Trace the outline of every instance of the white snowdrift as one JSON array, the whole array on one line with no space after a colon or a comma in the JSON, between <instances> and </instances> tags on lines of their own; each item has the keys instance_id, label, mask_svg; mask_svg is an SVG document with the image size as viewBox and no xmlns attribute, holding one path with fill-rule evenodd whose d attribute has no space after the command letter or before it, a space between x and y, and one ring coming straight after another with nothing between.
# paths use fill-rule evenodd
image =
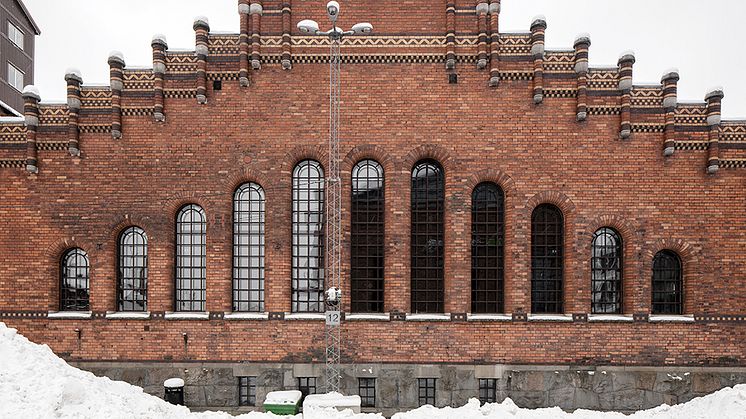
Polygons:
<instances>
[{"instance_id":1,"label":"white snowdrift","mask_svg":"<svg viewBox=\"0 0 746 419\"><path fill-rule=\"evenodd\" d=\"M91 373L74 368L58 357L45 345L34 344L11 328L0 322L0 417L17 419L34 418L90 418L123 419L127 418L158 419L276 419L281 417L265 413L251 413L235 417L223 412L192 413L185 407L171 405L156 397L145 394L141 388L129 384L95 376ZM500 404L480 405L475 398L464 407L438 409L428 406L409 412L394 415L394 419L604 419L628 418L623 414L580 411L568 414L558 408L531 410L518 408L509 398ZM651 410L639 412L628 417L632 419L746 419L746 384L728 388L708 396L695 399L686 404L670 407L665 405ZM344 412L323 409L306 412L305 419L384 419L380 414L354 414L348 410ZM282 417L288 419L303 419L302 414L294 417Z\"/></svg>"}]
</instances>

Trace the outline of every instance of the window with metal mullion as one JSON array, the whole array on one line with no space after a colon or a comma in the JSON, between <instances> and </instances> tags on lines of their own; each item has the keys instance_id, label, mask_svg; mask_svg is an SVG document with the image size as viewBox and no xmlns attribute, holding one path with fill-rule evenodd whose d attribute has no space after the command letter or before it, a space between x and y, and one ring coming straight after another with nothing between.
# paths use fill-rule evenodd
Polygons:
<instances>
[{"instance_id":1,"label":"window with metal mullion","mask_svg":"<svg viewBox=\"0 0 746 419\"><path fill-rule=\"evenodd\" d=\"M323 170L318 162L307 159L296 166L293 173L293 244L292 267L292 312L319 312L324 310L324 278L325 274L324 261L324 177Z\"/></svg>"},{"instance_id":2,"label":"window with metal mullion","mask_svg":"<svg viewBox=\"0 0 746 419\"><path fill-rule=\"evenodd\" d=\"M591 264L592 268L592 313L621 313L622 309L622 244L621 237L615 230L608 228L602 228L595 233L593 239Z\"/></svg>"},{"instance_id":3,"label":"window with metal mullion","mask_svg":"<svg viewBox=\"0 0 746 419\"><path fill-rule=\"evenodd\" d=\"M670 314L679 315L683 314L683 273L681 260L676 253L668 250L664 250L656 254L653 261L652 296L652 314Z\"/></svg>"},{"instance_id":4,"label":"window with metal mullion","mask_svg":"<svg viewBox=\"0 0 746 419\"><path fill-rule=\"evenodd\" d=\"M60 311L85 311L90 310L90 293L89 289L90 279L90 263L86 252L78 248L68 250L63 256L60 265Z\"/></svg>"},{"instance_id":5,"label":"window with metal mullion","mask_svg":"<svg viewBox=\"0 0 746 419\"><path fill-rule=\"evenodd\" d=\"M119 257L118 280L118 311L147 311L147 267L148 263L147 246L147 237L144 231L138 227L130 227L121 233L118 248Z\"/></svg>"},{"instance_id":6,"label":"window with metal mullion","mask_svg":"<svg viewBox=\"0 0 746 419\"><path fill-rule=\"evenodd\" d=\"M262 312L264 308L264 302L265 224L265 198L263 189L257 183L247 183L239 187L234 196L233 277L233 310L237 312Z\"/></svg>"},{"instance_id":7,"label":"window with metal mullion","mask_svg":"<svg viewBox=\"0 0 746 419\"><path fill-rule=\"evenodd\" d=\"M562 215L559 209L552 205L546 204L538 206L532 215L532 313L563 313L563 222Z\"/></svg>"},{"instance_id":8,"label":"window with metal mullion","mask_svg":"<svg viewBox=\"0 0 746 419\"><path fill-rule=\"evenodd\" d=\"M502 190L494 183L485 182L476 186L472 194L472 312L478 313L503 312L503 249L504 233L503 229L504 207Z\"/></svg>"},{"instance_id":9,"label":"window with metal mullion","mask_svg":"<svg viewBox=\"0 0 746 419\"><path fill-rule=\"evenodd\" d=\"M239 406L256 406L256 377L238 377L239 383Z\"/></svg>"},{"instance_id":10,"label":"window with metal mullion","mask_svg":"<svg viewBox=\"0 0 746 419\"><path fill-rule=\"evenodd\" d=\"M361 407L376 407L376 378L359 378L359 395L361 398Z\"/></svg>"},{"instance_id":11,"label":"window with metal mullion","mask_svg":"<svg viewBox=\"0 0 746 419\"><path fill-rule=\"evenodd\" d=\"M183 207L177 218L177 252L176 271L177 275L176 288L176 311L194 311L201 312L205 310L206 279L206 220L203 208L193 204Z\"/></svg>"},{"instance_id":12,"label":"window with metal mullion","mask_svg":"<svg viewBox=\"0 0 746 419\"><path fill-rule=\"evenodd\" d=\"M489 403L493 403L497 402L497 379L479 379L479 399L482 404Z\"/></svg>"},{"instance_id":13,"label":"window with metal mullion","mask_svg":"<svg viewBox=\"0 0 746 419\"><path fill-rule=\"evenodd\" d=\"M435 406L436 402L436 378L418 378L418 397L420 406L429 405Z\"/></svg>"}]
</instances>

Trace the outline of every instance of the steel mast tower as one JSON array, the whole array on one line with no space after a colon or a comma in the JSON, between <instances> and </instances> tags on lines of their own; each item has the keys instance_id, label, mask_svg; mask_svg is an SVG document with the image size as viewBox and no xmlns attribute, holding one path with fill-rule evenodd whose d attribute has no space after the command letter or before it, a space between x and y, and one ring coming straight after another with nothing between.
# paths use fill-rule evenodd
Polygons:
<instances>
[{"instance_id":1,"label":"steel mast tower","mask_svg":"<svg viewBox=\"0 0 746 419\"><path fill-rule=\"evenodd\" d=\"M341 306L342 297L341 290L341 194L339 138L340 120L341 70L340 44L344 36L367 34L372 33L372 25L368 23L355 24L350 31L344 31L335 25L341 9L337 1L330 1L327 5L327 13L333 28L327 31L320 31L317 21L305 20L298 23L298 29L303 33L329 37L330 42L329 117L329 162L327 170L326 229L326 269L325 276L327 289L325 294L326 378L325 388L327 392L339 392L341 351L342 340L341 335L341 321L342 317Z\"/></svg>"}]
</instances>

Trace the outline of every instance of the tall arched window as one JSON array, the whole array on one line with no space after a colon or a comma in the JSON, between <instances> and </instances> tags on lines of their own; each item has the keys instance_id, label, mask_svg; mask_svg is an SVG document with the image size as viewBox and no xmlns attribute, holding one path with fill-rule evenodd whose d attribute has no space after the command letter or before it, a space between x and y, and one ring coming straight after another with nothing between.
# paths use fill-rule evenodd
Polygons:
<instances>
[{"instance_id":1,"label":"tall arched window","mask_svg":"<svg viewBox=\"0 0 746 419\"><path fill-rule=\"evenodd\" d=\"M531 283L532 313L563 313L563 307L563 217L561 212L555 205L544 204L537 207L532 214L531 253L532 259L532 279Z\"/></svg>"},{"instance_id":2,"label":"tall arched window","mask_svg":"<svg viewBox=\"0 0 746 419\"><path fill-rule=\"evenodd\" d=\"M432 160L425 160L416 164L412 172L411 183L411 308L413 313L436 313L443 312L444 290L444 173L440 164Z\"/></svg>"},{"instance_id":3,"label":"tall arched window","mask_svg":"<svg viewBox=\"0 0 746 419\"><path fill-rule=\"evenodd\" d=\"M663 250L656 254L653 261L652 294L652 314L683 314L683 280L682 263L680 258L675 252L668 250Z\"/></svg>"},{"instance_id":4,"label":"tall arched window","mask_svg":"<svg viewBox=\"0 0 746 419\"><path fill-rule=\"evenodd\" d=\"M175 307L176 311L205 311L206 277L206 218L204 210L198 205L191 204L182 208L177 215L176 232L176 302Z\"/></svg>"},{"instance_id":5,"label":"tall arched window","mask_svg":"<svg viewBox=\"0 0 746 419\"><path fill-rule=\"evenodd\" d=\"M503 192L499 186L490 182L478 184L472 193L472 252L471 256L472 272L472 302L471 309L473 313L501 313L504 309L503 299L504 281L504 197Z\"/></svg>"},{"instance_id":6,"label":"tall arched window","mask_svg":"<svg viewBox=\"0 0 746 419\"><path fill-rule=\"evenodd\" d=\"M292 266L292 295L291 302L293 312L319 312L324 310L324 281L325 275L324 258L324 172L320 163L312 160L305 160L296 165L293 173L292 204L293 229Z\"/></svg>"},{"instance_id":7,"label":"tall arched window","mask_svg":"<svg viewBox=\"0 0 746 419\"><path fill-rule=\"evenodd\" d=\"M373 160L364 160L356 164L352 171L351 248L351 306L353 312L382 312L384 300L384 178L383 167L377 162Z\"/></svg>"},{"instance_id":8,"label":"tall arched window","mask_svg":"<svg viewBox=\"0 0 746 419\"><path fill-rule=\"evenodd\" d=\"M233 310L237 312L247 311L260 312L264 311L265 225L265 195L261 186L255 183L247 183L238 188L234 196L234 202L233 225L234 229L233 244Z\"/></svg>"},{"instance_id":9,"label":"tall arched window","mask_svg":"<svg viewBox=\"0 0 746 419\"><path fill-rule=\"evenodd\" d=\"M118 253L118 275L117 306L119 311L147 311L147 305L148 254L147 249L147 237L144 231L138 227L130 227L123 231L119 238Z\"/></svg>"},{"instance_id":10,"label":"tall arched window","mask_svg":"<svg viewBox=\"0 0 746 419\"><path fill-rule=\"evenodd\" d=\"M60 280L60 311L86 311L90 310L89 272L90 270L89 258L84 250L77 248L66 251L61 259Z\"/></svg>"},{"instance_id":11,"label":"tall arched window","mask_svg":"<svg viewBox=\"0 0 746 419\"><path fill-rule=\"evenodd\" d=\"M621 236L613 229L604 227L595 232L592 243L591 272L592 278L592 313L622 313L622 259L623 251Z\"/></svg>"}]
</instances>

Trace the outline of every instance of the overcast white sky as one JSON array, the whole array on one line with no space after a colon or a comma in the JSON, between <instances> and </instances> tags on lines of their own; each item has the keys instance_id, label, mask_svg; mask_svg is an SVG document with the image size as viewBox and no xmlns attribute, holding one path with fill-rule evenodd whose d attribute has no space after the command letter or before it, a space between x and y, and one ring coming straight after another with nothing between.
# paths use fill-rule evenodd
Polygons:
<instances>
[{"instance_id":1,"label":"overcast white sky","mask_svg":"<svg viewBox=\"0 0 746 419\"><path fill-rule=\"evenodd\" d=\"M657 83L668 68L675 67L680 70L679 101L702 101L707 90L715 86L723 86L726 96L722 107L726 118L746 117L746 63L744 23L746 19L746 1L730 0L502 0L501 32L527 31L532 18L539 14L545 15L548 23L547 48L571 48L577 33L589 32L593 41L590 52L591 65L615 65L621 52L634 49L637 59L634 76L636 83ZM150 44L153 33L166 34L170 48L194 48L193 18L201 14L210 18L211 30L238 32L237 0L24 0L42 31L37 43L36 60L36 84L41 91L43 101L65 101L66 92L64 74L67 67L76 67L82 71L85 83L109 83L107 60L110 50L123 51L128 66L152 66L152 52ZM317 1L322 8L325 0L295 0L300 1ZM355 0L340 0L343 5ZM435 5L443 2L431 0Z\"/></svg>"}]
</instances>

